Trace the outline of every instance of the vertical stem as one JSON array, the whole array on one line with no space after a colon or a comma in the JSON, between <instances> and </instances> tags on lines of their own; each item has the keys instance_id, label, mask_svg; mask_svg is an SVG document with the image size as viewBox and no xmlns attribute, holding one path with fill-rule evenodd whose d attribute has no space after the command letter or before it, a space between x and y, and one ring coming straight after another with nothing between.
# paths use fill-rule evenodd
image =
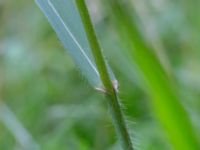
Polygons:
<instances>
[{"instance_id":1,"label":"vertical stem","mask_svg":"<svg viewBox=\"0 0 200 150\"><path fill-rule=\"evenodd\" d=\"M112 84L112 82L110 79L104 58L102 53L93 27L90 18L86 5L84 1L85 0L76 0L77 7L79 11L82 20L86 33L91 49L93 56L103 84L106 91L106 95L112 116L113 122L115 126L116 130L117 133L120 138L121 141L124 148L124 150L133 150L133 149L130 136L128 132L124 117L120 106L116 91Z\"/></svg>"}]
</instances>

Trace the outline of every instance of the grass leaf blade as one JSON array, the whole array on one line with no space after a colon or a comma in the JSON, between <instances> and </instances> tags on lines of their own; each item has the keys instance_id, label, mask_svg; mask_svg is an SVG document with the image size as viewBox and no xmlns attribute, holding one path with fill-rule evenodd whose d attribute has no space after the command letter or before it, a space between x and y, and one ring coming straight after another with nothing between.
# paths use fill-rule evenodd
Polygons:
<instances>
[{"instance_id":1,"label":"grass leaf blade","mask_svg":"<svg viewBox=\"0 0 200 150\"><path fill-rule=\"evenodd\" d=\"M63 45L75 62L80 69L82 73L89 81L95 88L102 87L102 84L99 75L99 73L96 68L96 63L95 65L94 61L88 42L85 31L75 4L73 0L36 0L37 3L45 15L57 34ZM113 74L112 77L114 78Z\"/></svg>"}]
</instances>

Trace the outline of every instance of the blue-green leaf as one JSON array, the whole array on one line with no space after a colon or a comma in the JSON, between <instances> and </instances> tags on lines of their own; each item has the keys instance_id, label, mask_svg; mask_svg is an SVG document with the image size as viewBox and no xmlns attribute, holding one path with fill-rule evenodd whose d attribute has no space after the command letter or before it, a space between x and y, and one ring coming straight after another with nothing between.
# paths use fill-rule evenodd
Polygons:
<instances>
[{"instance_id":1,"label":"blue-green leaf","mask_svg":"<svg viewBox=\"0 0 200 150\"><path fill-rule=\"evenodd\" d=\"M99 88L102 87L102 83L99 76L99 73L96 67L87 38L80 16L75 4L74 0L36 0L37 3L45 15L56 32L58 36L65 48L74 60L75 62L78 66L83 74L95 88ZM114 76L111 72L110 70L111 80L115 81Z\"/></svg>"}]
</instances>

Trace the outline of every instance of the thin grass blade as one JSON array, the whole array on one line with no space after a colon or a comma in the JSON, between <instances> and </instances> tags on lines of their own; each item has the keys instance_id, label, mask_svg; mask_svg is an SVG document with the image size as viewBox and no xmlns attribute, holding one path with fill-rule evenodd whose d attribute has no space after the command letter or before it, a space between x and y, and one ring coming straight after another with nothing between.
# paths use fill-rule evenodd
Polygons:
<instances>
[{"instance_id":1,"label":"thin grass blade","mask_svg":"<svg viewBox=\"0 0 200 150\"><path fill-rule=\"evenodd\" d=\"M168 75L153 51L145 42L137 27L136 23L132 21L127 9L123 9L123 5L120 0L109 1L110 5L117 16L118 20L120 17L120 22L118 22L118 28L123 28L126 34L126 38L122 33L119 32L123 40L129 44L130 48L129 52L132 57L132 62L137 65L142 79L146 86L146 89L149 94L150 98L150 102L153 112L154 110L155 115L165 131L174 149L179 150L195 150L199 149L199 139L198 139L190 119L177 94L176 87L172 82L173 81L169 75Z\"/></svg>"},{"instance_id":2,"label":"thin grass blade","mask_svg":"<svg viewBox=\"0 0 200 150\"><path fill-rule=\"evenodd\" d=\"M5 126L12 134L15 138L16 140L24 150L40 150L40 148L38 144L35 141L32 136L25 128L21 123L16 117L15 115L9 107L5 104L0 104L0 120Z\"/></svg>"},{"instance_id":3,"label":"thin grass blade","mask_svg":"<svg viewBox=\"0 0 200 150\"><path fill-rule=\"evenodd\" d=\"M80 69L82 73L88 80L93 87L98 88L102 88L102 83L100 79L99 73L96 67L91 51L83 25L79 14L76 7L74 0L36 0L37 3L47 18L57 34L63 45L67 51L71 56L77 65ZM109 68L110 77L114 82L115 78L113 74Z\"/></svg>"}]
</instances>

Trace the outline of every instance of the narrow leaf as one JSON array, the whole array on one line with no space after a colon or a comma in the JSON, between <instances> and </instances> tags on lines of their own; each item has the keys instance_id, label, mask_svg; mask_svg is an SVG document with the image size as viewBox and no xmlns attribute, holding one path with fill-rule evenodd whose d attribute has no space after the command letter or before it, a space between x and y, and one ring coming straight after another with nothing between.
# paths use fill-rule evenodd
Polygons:
<instances>
[{"instance_id":1,"label":"narrow leaf","mask_svg":"<svg viewBox=\"0 0 200 150\"><path fill-rule=\"evenodd\" d=\"M142 36L139 31L135 22L132 22L131 18L127 10L123 8L123 5L120 0L110 0L110 4L113 10L118 17L117 18L121 20L118 24L118 27L125 29L126 37L124 37L122 33L119 32L122 38L126 43L130 45L130 50L129 52L132 57L132 62L137 65L140 72L141 78L146 85L146 89L149 94L151 107L154 112L157 119L163 127L174 149L179 150L195 150L200 149L199 141L187 112L180 101L181 101L178 96L177 92L176 87L172 81L173 81L162 66L159 60L150 47L144 41Z\"/></svg>"},{"instance_id":2,"label":"narrow leaf","mask_svg":"<svg viewBox=\"0 0 200 150\"><path fill-rule=\"evenodd\" d=\"M12 134L15 138L16 140L21 146L24 150L40 150L40 149L39 145L35 142L32 136L25 128L21 123L16 117L15 115L9 107L5 104L0 103L0 120L5 126Z\"/></svg>"},{"instance_id":3,"label":"narrow leaf","mask_svg":"<svg viewBox=\"0 0 200 150\"><path fill-rule=\"evenodd\" d=\"M83 74L95 88L100 88L102 87L102 83L100 79L99 73L96 67L91 51L83 25L78 11L76 7L76 4L74 0L36 0L37 3L47 18L54 29L65 48L74 60L75 62L78 66ZM115 79L113 73L112 73L109 68L109 72L112 80L115 81Z\"/></svg>"}]
</instances>

